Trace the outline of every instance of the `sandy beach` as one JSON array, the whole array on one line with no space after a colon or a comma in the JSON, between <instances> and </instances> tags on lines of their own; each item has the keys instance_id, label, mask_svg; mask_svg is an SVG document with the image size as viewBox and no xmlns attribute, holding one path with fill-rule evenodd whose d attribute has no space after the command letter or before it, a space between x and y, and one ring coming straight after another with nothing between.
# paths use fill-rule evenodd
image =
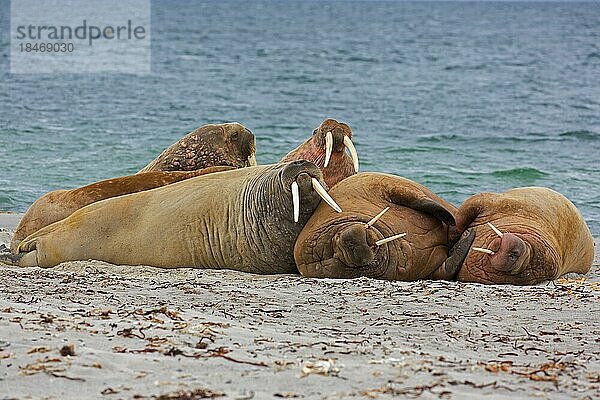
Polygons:
<instances>
[{"instance_id":1,"label":"sandy beach","mask_svg":"<svg viewBox=\"0 0 600 400\"><path fill-rule=\"evenodd\" d=\"M493 286L436 281L388 282L368 279L346 280L314 280L291 275L263 276L226 271L184 269L168 271L153 268L118 266L92 261L66 263L52 269L0 267L0 399L194 399L219 397L235 399L292 398L328 399L347 398L374 398L475 399L487 396L497 399L533 398L538 399L591 399L600 397L600 273L597 253L594 268L587 277L573 276L533 287ZM21 215L0 213L0 242L6 243Z\"/></svg>"}]
</instances>

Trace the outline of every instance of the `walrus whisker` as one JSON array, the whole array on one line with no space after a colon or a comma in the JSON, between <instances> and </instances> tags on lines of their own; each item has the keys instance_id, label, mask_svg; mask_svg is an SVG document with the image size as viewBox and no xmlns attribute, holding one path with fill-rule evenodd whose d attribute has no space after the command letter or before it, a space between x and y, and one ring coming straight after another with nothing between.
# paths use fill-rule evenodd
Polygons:
<instances>
[{"instance_id":1,"label":"walrus whisker","mask_svg":"<svg viewBox=\"0 0 600 400\"><path fill-rule=\"evenodd\" d=\"M248 160L249 166L256 166L258 165L256 159L255 154L252 154L252 155L248 157Z\"/></svg>"},{"instance_id":2,"label":"walrus whisker","mask_svg":"<svg viewBox=\"0 0 600 400\"><path fill-rule=\"evenodd\" d=\"M470 248L475 251L480 252L491 255L492 255L496 254L491 250L483 248L475 247Z\"/></svg>"},{"instance_id":3,"label":"walrus whisker","mask_svg":"<svg viewBox=\"0 0 600 400\"><path fill-rule=\"evenodd\" d=\"M293 200L293 210L294 222L298 222L299 217L300 201L299 192L299 188L298 184L295 180L291 185L292 196Z\"/></svg>"},{"instance_id":4,"label":"walrus whisker","mask_svg":"<svg viewBox=\"0 0 600 400\"><path fill-rule=\"evenodd\" d=\"M359 161L358 154L354 145L352 141L348 136L344 136L344 144L348 149L350 153L352 159L355 172L358 173L359 169Z\"/></svg>"},{"instance_id":5,"label":"walrus whisker","mask_svg":"<svg viewBox=\"0 0 600 400\"><path fill-rule=\"evenodd\" d=\"M489 222L487 222L487 224L499 237L503 237L503 233L491 223Z\"/></svg>"},{"instance_id":6,"label":"walrus whisker","mask_svg":"<svg viewBox=\"0 0 600 400\"><path fill-rule=\"evenodd\" d=\"M406 233L402 233L390 237L378 240L375 244L378 246L380 246L386 243L403 237L407 235Z\"/></svg>"},{"instance_id":7,"label":"walrus whisker","mask_svg":"<svg viewBox=\"0 0 600 400\"><path fill-rule=\"evenodd\" d=\"M324 168L328 166L331 156L333 148L333 136L331 131L330 131L326 133L325 141L326 139L326 153L325 157Z\"/></svg>"},{"instance_id":8,"label":"walrus whisker","mask_svg":"<svg viewBox=\"0 0 600 400\"><path fill-rule=\"evenodd\" d=\"M367 222L366 227L368 228L370 227L382 217L390 208L391 207L386 207L379 213L369 221Z\"/></svg>"},{"instance_id":9,"label":"walrus whisker","mask_svg":"<svg viewBox=\"0 0 600 400\"><path fill-rule=\"evenodd\" d=\"M319 182L316 178L312 178L312 185L314 189L321 198L330 206L336 211L341 214L342 210L340 206L339 206L327 192L325 189Z\"/></svg>"}]
</instances>

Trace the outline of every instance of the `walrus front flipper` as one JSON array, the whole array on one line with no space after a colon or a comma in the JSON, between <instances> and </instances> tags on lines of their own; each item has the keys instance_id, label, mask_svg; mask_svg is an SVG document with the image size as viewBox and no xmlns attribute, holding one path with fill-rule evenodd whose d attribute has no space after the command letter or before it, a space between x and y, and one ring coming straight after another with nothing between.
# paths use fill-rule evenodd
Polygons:
<instances>
[{"instance_id":1,"label":"walrus front flipper","mask_svg":"<svg viewBox=\"0 0 600 400\"><path fill-rule=\"evenodd\" d=\"M451 226L456 224L452 209L448 208L446 205L434 198L432 198L422 191L413 187L409 186L402 182L403 184L391 188L389 195L391 202L401 206L405 206L432 216Z\"/></svg>"},{"instance_id":2,"label":"walrus front flipper","mask_svg":"<svg viewBox=\"0 0 600 400\"><path fill-rule=\"evenodd\" d=\"M437 280L455 280L467 256L476 236L474 228L464 232L460 240L451 248L449 256L443 264L429 276L430 279Z\"/></svg>"},{"instance_id":3,"label":"walrus front flipper","mask_svg":"<svg viewBox=\"0 0 600 400\"><path fill-rule=\"evenodd\" d=\"M425 198L415 203L411 208L425 213L431 215L440 220L448 225L455 226L455 219L451 212L440 203L428 198Z\"/></svg>"}]
</instances>

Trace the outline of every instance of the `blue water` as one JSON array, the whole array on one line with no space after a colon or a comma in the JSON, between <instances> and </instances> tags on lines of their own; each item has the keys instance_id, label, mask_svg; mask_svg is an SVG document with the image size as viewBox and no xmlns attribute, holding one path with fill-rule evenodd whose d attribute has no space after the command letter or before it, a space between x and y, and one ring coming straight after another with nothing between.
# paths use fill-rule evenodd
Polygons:
<instances>
[{"instance_id":1,"label":"blue water","mask_svg":"<svg viewBox=\"0 0 600 400\"><path fill-rule=\"evenodd\" d=\"M354 132L363 170L385 171L416 179L456 204L479 191L502 191L512 187L532 185L550 186L568 196L581 210L595 235L600 235L600 3L487 3L321 2L152 2L152 75L140 76L121 74L85 75L8 75L8 1L0 0L0 210L24 211L35 198L49 190L82 185L97 180L135 172L182 135L202 124L238 120L257 134L258 163L274 162L308 136L326 116L349 122Z\"/></svg>"}]
</instances>

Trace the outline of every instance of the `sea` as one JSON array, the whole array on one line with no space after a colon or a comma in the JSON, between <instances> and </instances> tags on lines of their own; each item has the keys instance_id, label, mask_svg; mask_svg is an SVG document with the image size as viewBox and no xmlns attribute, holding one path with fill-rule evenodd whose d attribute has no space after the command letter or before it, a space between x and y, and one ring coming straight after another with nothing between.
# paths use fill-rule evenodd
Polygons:
<instances>
[{"instance_id":1,"label":"sea","mask_svg":"<svg viewBox=\"0 0 600 400\"><path fill-rule=\"evenodd\" d=\"M480 191L499 192L521 186L546 186L565 194L580 209L596 238L600 231L600 3L339 1L151 1L151 74L103 73L11 74L9 68L9 1L0 0L0 210L22 212L39 196L54 189L76 187L107 178L135 173L176 140L202 124L239 121L256 134L258 164L274 163L307 138L324 118L335 118L351 126L363 171L384 171L419 181L456 205Z\"/></svg>"}]
</instances>

